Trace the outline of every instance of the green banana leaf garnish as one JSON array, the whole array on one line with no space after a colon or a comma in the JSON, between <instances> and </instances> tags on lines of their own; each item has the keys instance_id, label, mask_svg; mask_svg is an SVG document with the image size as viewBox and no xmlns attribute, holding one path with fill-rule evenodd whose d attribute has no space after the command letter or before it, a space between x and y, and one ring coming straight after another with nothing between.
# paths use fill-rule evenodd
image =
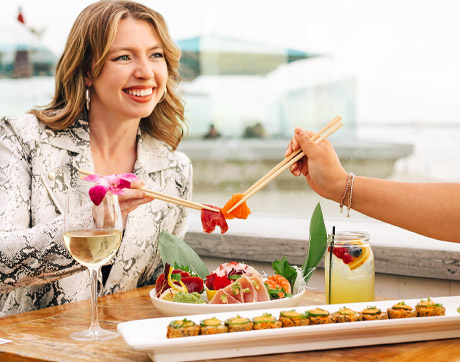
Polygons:
<instances>
[{"instance_id":1,"label":"green banana leaf garnish","mask_svg":"<svg viewBox=\"0 0 460 362\"><path fill-rule=\"evenodd\" d=\"M179 238L165 231L162 231L159 236L159 251L164 265L167 263L171 265L176 265L189 266L190 270L204 280L210 273L205 264L194 250L185 242Z\"/></svg>"},{"instance_id":2,"label":"green banana leaf garnish","mask_svg":"<svg viewBox=\"0 0 460 362\"><path fill-rule=\"evenodd\" d=\"M319 202L312 215L310 223L310 232L308 256L302 266L303 274L306 284L316 268L322 259L326 250L327 246L327 234L321 207Z\"/></svg>"}]
</instances>

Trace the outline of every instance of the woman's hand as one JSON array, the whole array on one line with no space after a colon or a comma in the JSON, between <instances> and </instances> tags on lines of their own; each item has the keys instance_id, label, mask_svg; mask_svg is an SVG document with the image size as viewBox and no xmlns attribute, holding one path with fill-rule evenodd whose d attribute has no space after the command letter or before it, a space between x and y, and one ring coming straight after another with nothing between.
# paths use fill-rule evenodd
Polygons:
<instances>
[{"instance_id":1,"label":"woman's hand","mask_svg":"<svg viewBox=\"0 0 460 362\"><path fill-rule=\"evenodd\" d=\"M287 157L293 152L301 148L306 155L296 163L292 165L290 170L293 175L297 176L304 175L311 188L320 195L327 198L335 201L339 201L345 188L347 180L347 173L343 168L333 147L329 141L325 140L318 144L311 140L314 133L297 128L294 135L287 147L285 156Z\"/></svg>"},{"instance_id":2,"label":"woman's hand","mask_svg":"<svg viewBox=\"0 0 460 362\"><path fill-rule=\"evenodd\" d=\"M118 196L121 211L123 220L123 227L125 227L128 214L134 210L139 206L146 203L153 201L155 199L151 196L150 196L143 191L138 189L141 189L145 184L144 180L139 179L131 182L131 188L127 188L123 189L124 193Z\"/></svg>"}]
</instances>

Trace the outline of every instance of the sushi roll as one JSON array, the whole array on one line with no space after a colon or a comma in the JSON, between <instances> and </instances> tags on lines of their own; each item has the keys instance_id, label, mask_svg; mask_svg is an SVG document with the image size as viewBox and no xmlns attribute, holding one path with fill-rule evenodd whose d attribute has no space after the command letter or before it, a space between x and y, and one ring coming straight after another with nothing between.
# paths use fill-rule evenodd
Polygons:
<instances>
[{"instance_id":1,"label":"sushi roll","mask_svg":"<svg viewBox=\"0 0 460 362\"><path fill-rule=\"evenodd\" d=\"M252 321L254 324L253 329L255 330L268 329L281 328L282 326L282 322L276 319L277 318L271 315L273 314L265 313L261 316L253 317Z\"/></svg>"},{"instance_id":2,"label":"sushi roll","mask_svg":"<svg viewBox=\"0 0 460 362\"><path fill-rule=\"evenodd\" d=\"M404 301L403 301L394 305L390 308L387 309L388 315L390 319L405 318L417 317L417 312L411 307L408 305L406 305Z\"/></svg>"},{"instance_id":3,"label":"sushi roll","mask_svg":"<svg viewBox=\"0 0 460 362\"><path fill-rule=\"evenodd\" d=\"M291 310L289 311L284 311L280 312L280 316L279 319L282 323L283 328L284 327L288 327L299 326L309 325L309 320L308 316L309 316L308 312L302 313L296 312L295 310Z\"/></svg>"},{"instance_id":4,"label":"sushi roll","mask_svg":"<svg viewBox=\"0 0 460 362\"><path fill-rule=\"evenodd\" d=\"M388 319L388 313L375 306L368 306L368 307L361 311L361 317L363 321L374 320L379 320Z\"/></svg>"},{"instance_id":5,"label":"sushi roll","mask_svg":"<svg viewBox=\"0 0 460 362\"><path fill-rule=\"evenodd\" d=\"M338 312L333 313L334 322L339 323L350 322L361 321L362 319L360 313L346 307L342 307Z\"/></svg>"},{"instance_id":6,"label":"sushi roll","mask_svg":"<svg viewBox=\"0 0 460 362\"><path fill-rule=\"evenodd\" d=\"M427 300L423 300L423 299L416 305L415 310L416 308L417 317L421 317L440 316L445 315L445 307L441 304L436 303L429 298Z\"/></svg>"},{"instance_id":7,"label":"sushi roll","mask_svg":"<svg viewBox=\"0 0 460 362\"><path fill-rule=\"evenodd\" d=\"M236 317L227 319L224 324L228 327L228 332L232 332L249 331L253 329L254 324L251 320L247 318L241 317L238 314Z\"/></svg>"},{"instance_id":8,"label":"sushi roll","mask_svg":"<svg viewBox=\"0 0 460 362\"><path fill-rule=\"evenodd\" d=\"M209 335L223 333L227 333L228 331L228 327L223 324L221 320L220 320L215 317L212 318L203 320L200 323L200 334L205 335Z\"/></svg>"},{"instance_id":9,"label":"sushi roll","mask_svg":"<svg viewBox=\"0 0 460 362\"><path fill-rule=\"evenodd\" d=\"M332 315L327 311L323 309L319 308L315 308L313 309L308 311L309 317L309 324L312 325L323 324L327 324L334 323L334 320Z\"/></svg>"},{"instance_id":10,"label":"sushi roll","mask_svg":"<svg viewBox=\"0 0 460 362\"><path fill-rule=\"evenodd\" d=\"M176 338L181 337L194 336L198 335L200 331L200 327L192 321L186 318L182 320L173 320L167 328L167 338Z\"/></svg>"}]
</instances>

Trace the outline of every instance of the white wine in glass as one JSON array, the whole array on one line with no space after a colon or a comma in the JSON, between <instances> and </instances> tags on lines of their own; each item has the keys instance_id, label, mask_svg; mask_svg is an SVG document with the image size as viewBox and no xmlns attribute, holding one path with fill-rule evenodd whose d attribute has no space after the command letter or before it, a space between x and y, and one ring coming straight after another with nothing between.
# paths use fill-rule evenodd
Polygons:
<instances>
[{"instance_id":1,"label":"white wine in glass","mask_svg":"<svg viewBox=\"0 0 460 362\"><path fill-rule=\"evenodd\" d=\"M88 182L80 181L78 185L69 191L64 214L64 240L66 247L73 258L78 262L89 269L91 284L91 293L92 315L90 328L84 331L72 333L69 338L82 341L103 340L114 338L118 336L117 332L102 329L99 324L97 310L97 286L100 267L112 259L119 248L122 237L122 218L117 196L108 192L99 205L94 205L89 196L89 187L93 186Z\"/></svg>"}]
</instances>

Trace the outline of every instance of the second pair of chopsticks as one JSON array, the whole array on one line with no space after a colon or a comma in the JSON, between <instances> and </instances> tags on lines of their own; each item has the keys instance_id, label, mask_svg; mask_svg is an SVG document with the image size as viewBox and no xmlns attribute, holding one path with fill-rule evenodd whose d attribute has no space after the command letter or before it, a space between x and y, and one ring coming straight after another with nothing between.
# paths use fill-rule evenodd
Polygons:
<instances>
[{"instance_id":1,"label":"second pair of chopsticks","mask_svg":"<svg viewBox=\"0 0 460 362\"><path fill-rule=\"evenodd\" d=\"M243 193L244 197L230 209L229 209L227 213L231 213L235 209L274 179L292 165L299 160L305 155L300 148L284 159L268 172L260 179L256 182ZM343 124L340 116L336 116L318 132L310 138L317 144L321 142L340 128Z\"/></svg>"},{"instance_id":2,"label":"second pair of chopsticks","mask_svg":"<svg viewBox=\"0 0 460 362\"><path fill-rule=\"evenodd\" d=\"M176 197L151 190L144 188L140 188L138 189L152 196L156 199L171 203L198 210L204 209L216 212L220 212L220 210L215 208L210 207L206 205L197 203L187 200ZM93 174L95 174L85 170L79 169L79 174L86 176Z\"/></svg>"}]
</instances>

